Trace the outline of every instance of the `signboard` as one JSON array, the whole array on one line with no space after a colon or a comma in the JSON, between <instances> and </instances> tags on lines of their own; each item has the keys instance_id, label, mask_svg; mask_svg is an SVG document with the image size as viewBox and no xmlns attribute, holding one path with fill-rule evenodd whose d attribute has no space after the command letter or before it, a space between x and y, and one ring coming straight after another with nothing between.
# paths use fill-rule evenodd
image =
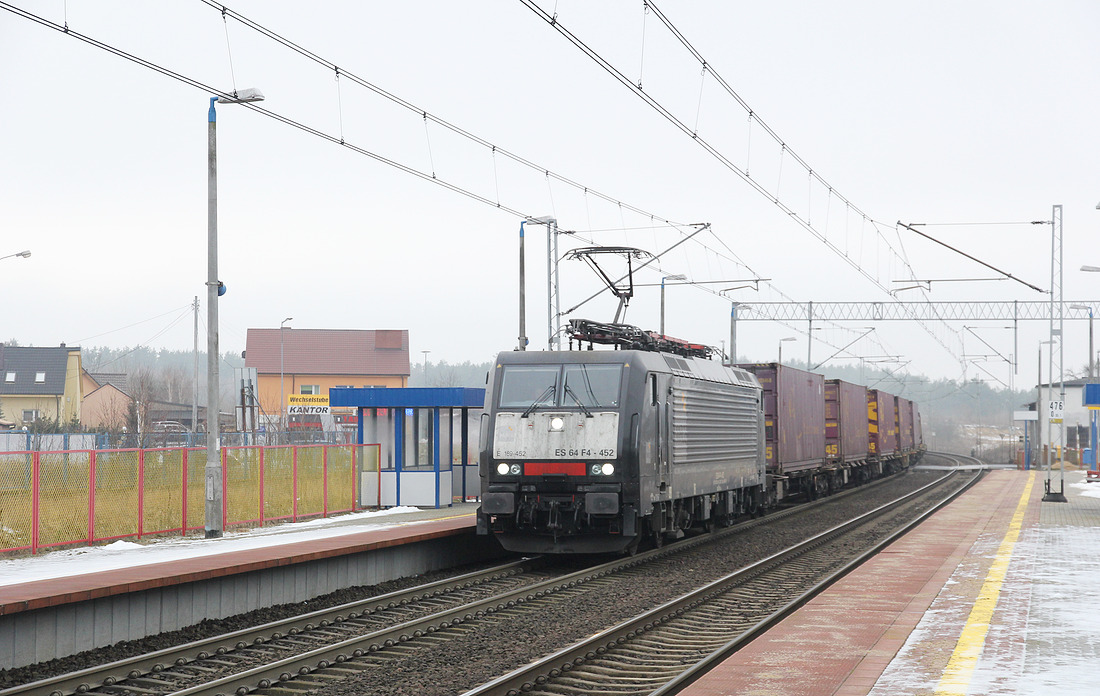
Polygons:
<instances>
[{"instance_id":1,"label":"signboard","mask_svg":"<svg viewBox=\"0 0 1100 696\"><path fill-rule=\"evenodd\" d=\"M327 395L302 395L292 394L288 396L288 415L330 415L329 398Z\"/></svg>"},{"instance_id":2,"label":"signboard","mask_svg":"<svg viewBox=\"0 0 1100 696\"><path fill-rule=\"evenodd\" d=\"M1061 423L1064 415L1064 402L1059 400L1053 400L1048 402L1049 410L1049 421L1052 423Z\"/></svg>"},{"instance_id":3,"label":"signboard","mask_svg":"<svg viewBox=\"0 0 1100 696\"><path fill-rule=\"evenodd\" d=\"M1100 383L1091 383L1084 385L1082 392L1082 404L1089 409L1100 409Z\"/></svg>"},{"instance_id":4,"label":"signboard","mask_svg":"<svg viewBox=\"0 0 1100 696\"><path fill-rule=\"evenodd\" d=\"M1013 411L1013 421L1038 421L1038 412L1034 411Z\"/></svg>"}]
</instances>

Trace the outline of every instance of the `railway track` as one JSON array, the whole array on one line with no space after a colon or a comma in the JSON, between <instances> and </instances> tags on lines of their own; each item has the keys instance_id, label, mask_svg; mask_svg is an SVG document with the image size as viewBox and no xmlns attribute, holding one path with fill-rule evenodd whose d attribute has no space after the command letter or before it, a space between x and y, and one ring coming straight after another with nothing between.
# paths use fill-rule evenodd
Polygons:
<instances>
[{"instance_id":1,"label":"railway track","mask_svg":"<svg viewBox=\"0 0 1100 696\"><path fill-rule=\"evenodd\" d=\"M280 622L0 692L0 696L61 696L74 693L116 696L202 695L259 693L277 695L323 692L359 675L374 673L488 627L519 625L553 606L569 605L594 592L614 596L617 587L644 581L655 565L688 555L697 547L714 544L760 526L779 524L785 519L869 490L869 486L679 544L573 572L548 567L546 559L531 559ZM616 667L600 667L597 658L612 652L617 660L651 640L661 640L661 631L692 631L691 627L670 629L672 618L655 617L605 640L602 645L570 648L555 654L560 664L548 667L544 675L511 675L475 693L502 694L537 685L567 682L577 674ZM681 614L702 611L697 598L677 608L666 611ZM763 562L774 566L792 566L775 555ZM790 598L795 580L778 594ZM713 646L708 645L692 649L700 657Z\"/></svg>"},{"instance_id":2,"label":"railway track","mask_svg":"<svg viewBox=\"0 0 1100 696\"><path fill-rule=\"evenodd\" d=\"M414 622L416 617L436 614L448 607L467 605L480 598L497 596L511 589L542 581L558 573L544 573L542 559L526 559L404 590L302 615L92 668L0 691L1 696L60 696L72 694L171 693L218 675L223 676L248 660L237 656L254 654L269 657L296 653L310 634L335 636L356 633L383 633L386 626L399 626Z\"/></svg>"},{"instance_id":3,"label":"railway track","mask_svg":"<svg viewBox=\"0 0 1100 696\"><path fill-rule=\"evenodd\" d=\"M867 513L586 640L465 694L471 696L565 696L594 693L670 695L678 692L920 522L959 495L981 477L977 474L945 496L937 493L952 474L902 498Z\"/></svg>"}]
</instances>

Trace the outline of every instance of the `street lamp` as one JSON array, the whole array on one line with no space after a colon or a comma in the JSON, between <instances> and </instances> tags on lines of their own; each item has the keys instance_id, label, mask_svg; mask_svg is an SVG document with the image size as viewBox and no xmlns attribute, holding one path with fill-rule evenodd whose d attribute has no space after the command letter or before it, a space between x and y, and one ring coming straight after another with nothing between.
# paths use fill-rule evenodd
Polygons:
<instances>
[{"instance_id":1,"label":"street lamp","mask_svg":"<svg viewBox=\"0 0 1100 696\"><path fill-rule=\"evenodd\" d=\"M31 251L27 250L19 252L0 257L0 261L7 258L17 257L21 257L26 258L31 256Z\"/></svg>"},{"instance_id":2,"label":"street lamp","mask_svg":"<svg viewBox=\"0 0 1100 696\"><path fill-rule=\"evenodd\" d=\"M1093 468L1096 469L1100 460L1097 455L1097 451L1100 444L1098 440L1097 409L1089 408L1090 420L1090 447L1093 459ZM1100 366L1095 366L1096 357L1093 344L1093 327L1092 323L1093 313L1090 305L1089 312L1090 319L1089 332L1089 363L1090 367L1089 378L1090 383L1097 379L1098 373L1100 373ZM1095 266L1083 265L1080 270L1087 272L1100 272L1100 267ZM1100 210L1099 202L1096 209Z\"/></svg>"},{"instance_id":3,"label":"street lamp","mask_svg":"<svg viewBox=\"0 0 1100 696\"><path fill-rule=\"evenodd\" d=\"M219 384L218 297L225 292L223 284L218 280L217 255L217 169L216 146L216 103L245 103L262 101L265 96L257 89L246 89L239 92L234 90L233 97L210 97L208 113L208 277L207 281L208 299L207 351L208 355L207 404L207 459L205 467L205 538L217 538L222 536L223 528L222 512L223 502L222 469L220 457Z\"/></svg>"},{"instance_id":4,"label":"street lamp","mask_svg":"<svg viewBox=\"0 0 1100 696\"><path fill-rule=\"evenodd\" d=\"M671 280L684 281L687 277L683 274L672 274L674 275L663 276L661 280L660 291L660 333L663 337L665 334L665 280Z\"/></svg>"},{"instance_id":5,"label":"street lamp","mask_svg":"<svg viewBox=\"0 0 1100 696\"><path fill-rule=\"evenodd\" d=\"M280 417L279 428L285 432L287 430L286 425L285 399L284 388L284 335L283 331L285 324L293 319L293 317L286 317L280 324Z\"/></svg>"},{"instance_id":6,"label":"street lamp","mask_svg":"<svg viewBox=\"0 0 1100 696\"><path fill-rule=\"evenodd\" d=\"M1079 310L1087 310L1089 315L1089 347L1088 378L1092 382L1095 373L1094 369L1093 314L1093 309L1091 305L1075 304L1070 304L1068 308Z\"/></svg>"},{"instance_id":7,"label":"street lamp","mask_svg":"<svg viewBox=\"0 0 1100 696\"><path fill-rule=\"evenodd\" d=\"M782 366L782 345L784 342L797 340L794 337L786 337L780 339L778 345L778 364Z\"/></svg>"},{"instance_id":8,"label":"street lamp","mask_svg":"<svg viewBox=\"0 0 1100 696\"><path fill-rule=\"evenodd\" d=\"M424 382L425 387L429 386L427 378L427 356L432 351L428 350L423 350L419 351L423 354L423 360Z\"/></svg>"},{"instance_id":9,"label":"street lamp","mask_svg":"<svg viewBox=\"0 0 1100 696\"><path fill-rule=\"evenodd\" d=\"M1048 424L1047 431L1047 448L1046 457L1043 456L1042 429L1043 416L1042 401L1042 351L1044 345L1049 345L1052 352L1055 341L1052 339L1039 342L1038 361L1038 376L1036 409L1039 420L1036 421L1036 443L1040 469L1045 462L1048 467L1052 465L1051 456L1052 435L1049 417L1045 418ZM1053 380L1050 374L1047 378L1052 382L1048 387L1048 412ZM1049 473L1047 486L1049 486Z\"/></svg>"}]
</instances>

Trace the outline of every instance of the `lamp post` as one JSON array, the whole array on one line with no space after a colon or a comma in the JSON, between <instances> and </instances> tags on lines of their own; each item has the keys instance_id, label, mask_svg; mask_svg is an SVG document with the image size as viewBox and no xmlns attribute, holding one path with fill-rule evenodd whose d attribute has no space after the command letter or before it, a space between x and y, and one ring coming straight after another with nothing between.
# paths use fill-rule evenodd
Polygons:
<instances>
[{"instance_id":1,"label":"lamp post","mask_svg":"<svg viewBox=\"0 0 1100 696\"><path fill-rule=\"evenodd\" d=\"M1093 317L1093 310L1090 305L1076 304L1070 304L1068 308L1080 310L1087 310L1089 315L1089 349L1088 372L1088 378L1090 382L1094 379L1095 372L1094 368Z\"/></svg>"},{"instance_id":2,"label":"lamp post","mask_svg":"<svg viewBox=\"0 0 1100 696\"><path fill-rule=\"evenodd\" d=\"M1054 340L1039 341L1038 364L1038 376L1036 408L1039 420L1036 421L1036 443L1040 468L1042 468L1045 461L1048 468L1052 465L1051 453L1052 437L1051 426L1049 420L1049 402L1047 416L1043 416L1042 403L1042 351L1044 345L1050 345L1053 351ZM1047 421L1047 456L1043 457L1042 424L1045 417ZM1048 389L1048 403L1051 397L1050 385ZM1052 374L1048 378L1052 381Z\"/></svg>"},{"instance_id":3,"label":"lamp post","mask_svg":"<svg viewBox=\"0 0 1100 696\"><path fill-rule=\"evenodd\" d=\"M984 437L983 430L983 423L981 403L981 385L983 381L976 377L972 380L975 386L975 394L978 404L978 427L976 444L977 444L977 457L980 461L983 451L983 441Z\"/></svg>"},{"instance_id":4,"label":"lamp post","mask_svg":"<svg viewBox=\"0 0 1100 696\"><path fill-rule=\"evenodd\" d=\"M233 93L235 97L210 97L208 113L208 276L207 280L208 300L207 344L208 366L207 389L207 458L205 468L205 538L221 538L223 531L222 511L223 507L222 468L220 459L218 309L218 297L224 293L224 287L218 279L217 257L217 169L216 146L216 103L242 103L263 101L264 97L260 91L255 89L248 89Z\"/></svg>"},{"instance_id":5,"label":"lamp post","mask_svg":"<svg viewBox=\"0 0 1100 696\"><path fill-rule=\"evenodd\" d=\"M280 418L279 427L284 433L286 430L286 412L284 388L284 335L283 331L286 323L293 320L293 317L286 317L280 324Z\"/></svg>"},{"instance_id":6,"label":"lamp post","mask_svg":"<svg viewBox=\"0 0 1100 696\"><path fill-rule=\"evenodd\" d=\"M1089 408L1090 420L1090 447L1092 454L1094 469L1100 468L1100 458L1097 453L1100 442L1098 442L1098 410L1094 408ZM1089 382L1096 380L1100 371L1100 366L1096 366L1096 356L1093 343L1093 313L1090 305L1089 312L1090 321L1089 328ZM1100 267L1087 265L1083 265L1080 271L1089 272L1100 272ZM1100 210L1099 202L1096 209Z\"/></svg>"},{"instance_id":7,"label":"lamp post","mask_svg":"<svg viewBox=\"0 0 1100 696\"><path fill-rule=\"evenodd\" d=\"M26 258L31 256L31 251L27 250L19 252L0 257L0 261L7 258L17 257L21 257Z\"/></svg>"},{"instance_id":8,"label":"lamp post","mask_svg":"<svg viewBox=\"0 0 1100 696\"><path fill-rule=\"evenodd\" d=\"M427 356L432 351L428 350L423 350L419 351L423 354L423 361L424 383L425 387L429 386L427 378Z\"/></svg>"},{"instance_id":9,"label":"lamp post","mask_svg":"<svg viewBox=\"0 0 1100 696\"><path fill-rule=\"evenodd\" d=\"M786 337L780 339L778 345L778 364L782 366L782 345L784 342L797 340L793 337Z\"/></svg>"},{"instance_id":10,"label":"lamp post","mask_svg":"<svg viewBox=\"0 0 1100 696\"><path fill-rule=\"evenodd\" d=\"M667 276L663 276L661 280L660 291L660 333L663 337L665 334L665 280L671 280L684 281L687 277L683 274L675 274Z\"/></svg>"}]
</instances>

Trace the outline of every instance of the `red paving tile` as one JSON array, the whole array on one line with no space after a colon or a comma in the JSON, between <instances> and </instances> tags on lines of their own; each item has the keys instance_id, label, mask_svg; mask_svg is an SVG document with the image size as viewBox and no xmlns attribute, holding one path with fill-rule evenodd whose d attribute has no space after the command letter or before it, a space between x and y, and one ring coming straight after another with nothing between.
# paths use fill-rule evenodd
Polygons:
<instances>
[{"instance_id":1,"label":"red paving tile","mask_svg":"<svg viewBox=\"0 0 1100 696\"><path fill-rule=\"evenodd\" d=\"M781 694L785 696L864 696L869 692L981 533L1006 528L1026 482L1025 472L995 471L956 501L834 585L681 693L691 696L713 696ZM938 657L927 666L937 679L947 659ZM1033 488L1032 507L1038 508L1036 492L1041 486ZM947 654L955 646L952 638Z\"/></svg>"}]
</instances>

